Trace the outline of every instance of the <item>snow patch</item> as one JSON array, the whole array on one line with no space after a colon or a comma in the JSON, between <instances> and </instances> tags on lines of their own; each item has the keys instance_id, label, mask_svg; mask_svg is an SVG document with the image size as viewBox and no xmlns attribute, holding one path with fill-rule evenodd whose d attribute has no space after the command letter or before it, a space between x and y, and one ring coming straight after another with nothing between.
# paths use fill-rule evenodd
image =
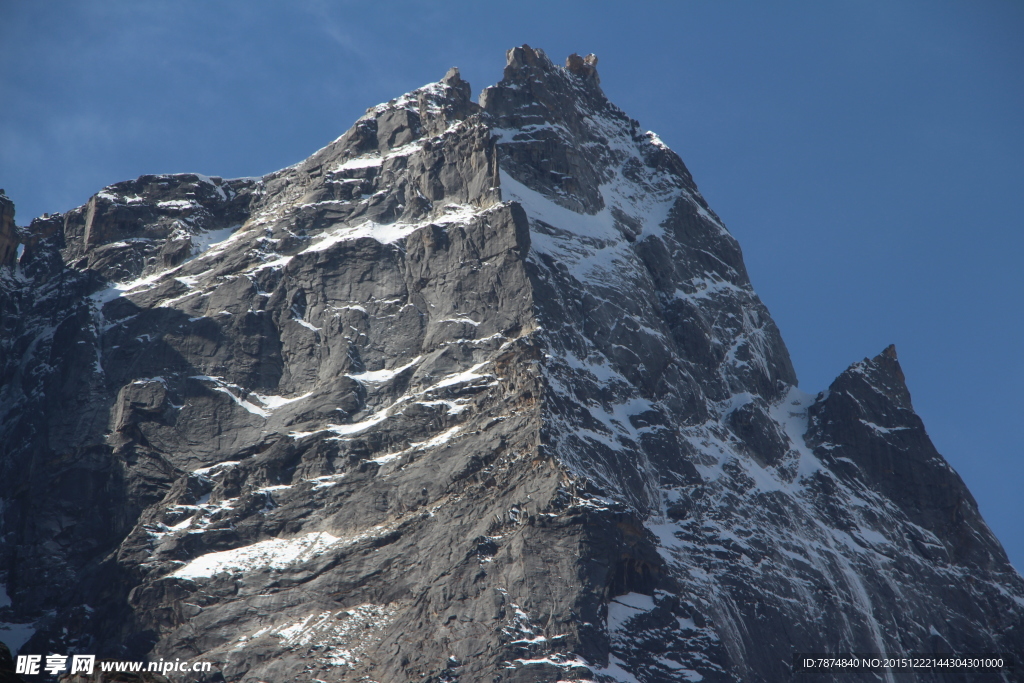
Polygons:
<instances>
[{"instance_id":1,"label":"snow patch","mask_svg":"<svg viewBox=\"0 0 1024 683\"><path fill-rule=\"evenodd\" d=\"M384 158L376 154L373 154L350 159L333 168L330 172L336 173L348 170L352 170L382 166Z\"/></svg>"},{"instance_id":2,"label":"snow patch","mask_svg":"<svg viewBox=\"0 0 1024 683\"><path fill-rule=\"evenodd\" d=\"M418 356L406 364L399 367L391 369L384 369L373 371L365 371L361 373L356 373L345 375L348 377L364 384L381 384L391 380L397 375L414 366L422 360L423 356Z\"/></svg>"},{"instance_id":3,"label":"snow patch","mask_svg":"<svg viewBox=\"0 0 1024 683\"><path fill-rule=\"evenodd\" d=\"M233 402L252 414L265 418L270 417L271 413L267 410L235 394L233 389L241 394L244 390L237 385L225 382L219 377L199 375L189 377L192 379L212 382L216 385L210 389L229 396Z\"/></svg>"},{"instance_id":4,"label":"snow patch","mask_svg":"<svg viewBox=\"0 0 1024 683\"><path fill-rule=\"evenodd\" d=\"M173 572L170 576L186 579L211 578L222 573L236 574L259 569L282 570L295 564L315 558L343 541L339 538L325 532L314 532L292 539L272 539L239 548L202 555Z\"/></svg>"},{"instance_id":5,"label":"snow patch","mask_svg":"<svg viewBox=\"0 0 1024 683\"><path fill-rule=\"evenodd\" d=\"M192 252L191 257L187 260L191 260L197 257L215 247L219 247L233 236L241 224L215 230L206 231L192 236Z\"/></svg>"},{"instance_id":6,"label":"snow patch","mask_svg":"<svg viewBox=\"0 0 1024 683\"><path fill-rule=\"evenodd\" d=\"M629 593L612 599L608 606L607 627L609 631L618 631L629 621L635 617L649 612L655 608L653 597L638 593Z\"/></svg>"},{"instance_id":7,"label":"snow patch","mask_svg":"<svg viewBox=\"0 0 1024 683\"><path fill-rule=\"evenodd\" d=\"M200 206L195 200L167 200L156 203L157 208L168 210L183 210L197 208Z\"/></svg>"},{"instance_id":8,"label":"snow patch","mask_svg":"<svg viewBox=\"0 0 1024 683\"><path fill-rule=\"evenodd\" d=\"M360 224L353 226L346 225L320 234L314 243L302 250L299 254L315 253L325 251L338 244L362 238L370 238L385 244L394 243L425 227L432 225L443 225L469 221L481 211L478 207L452 204L446 207L449 212L435 219L413 223L404 223L398 222L385 224L367 220Z\"/></svg>"},{"instance_id":9,"label":"snow patch","mask_svg":"<svg viewBox=\"0 0 1024 683\"><path fill-rule=\"evenodd\" d=\"M283 406L306 399L315 392L311 391L299 396L289 398L281 396L259 394L254 392L249 394L261 402L264 408L271 411L275 410Z\"/></svg>"}]
</instances>

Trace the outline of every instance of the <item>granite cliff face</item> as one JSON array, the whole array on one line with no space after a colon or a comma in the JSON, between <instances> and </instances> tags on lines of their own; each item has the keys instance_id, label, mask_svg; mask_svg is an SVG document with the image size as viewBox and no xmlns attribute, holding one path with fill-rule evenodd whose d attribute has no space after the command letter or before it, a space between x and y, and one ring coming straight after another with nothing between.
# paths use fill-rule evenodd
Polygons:
<instances>
[{"instance_id":1,"label":"granite cliff face","mask_svg":"<svg viewBox=\"0 0 1024 683\"><path fill-rule=\"evenodd\" d=\"M215 662L214 672L182 681L787 681L793 651L980 652L1024 651L1024 583L979 515L969 491L933 447L913 407L893 348L853 365L818 396L801 393L781 335L748 281L739 246L705 202L680 157L605 99L592 55L557 67L540 51L525 46L509 51L503 79L473 102L459 72L368 111L349 131L304 161L262 178L226 180L198 175L147 176L107 187L84 206L10 231L19 255L0 269L0 576L12 604L0 607L0 621L23 625L24 652L81 652L122 659L197 659ZM863 680L962 680L954 673L931 676L870 675Z\"/></svg>"}]
</instances>

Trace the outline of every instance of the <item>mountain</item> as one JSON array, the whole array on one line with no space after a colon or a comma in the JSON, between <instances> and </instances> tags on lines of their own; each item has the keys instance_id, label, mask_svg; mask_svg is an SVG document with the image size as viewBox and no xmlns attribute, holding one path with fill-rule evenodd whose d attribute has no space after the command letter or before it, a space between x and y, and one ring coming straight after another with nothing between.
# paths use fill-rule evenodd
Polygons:
<instances>
[{"instance_id":1,"label":"mountain","mask_svg":"<svg viewBox=\"0 0 1024 683\"><path fill-rule=\"evenodd\" d=\"M802 393L778 329L750 284L738 244L705 201L679 156L608 101L601 89L594 55L554 65L542 51L525 46L509 50L503 79L474 101L458 72L368 111L352 128L308 159L265 177L228 180L194 174L148 176L106 187L82 207L7 229L15 256L0 271L0 497L3 501L0 565L11 603L0 616L32 636L22 653L78 652L119 659L209 661L214 671L180 681L790 681L793 652L984 653L1024 651L1024 586L960 478L936 451L915 411L894 348L854 364L818 395ZM814 674L813 680L966 680L962 671ZM1021 680L1005 670L969 680Z\"/></svg>"}]
</instances>

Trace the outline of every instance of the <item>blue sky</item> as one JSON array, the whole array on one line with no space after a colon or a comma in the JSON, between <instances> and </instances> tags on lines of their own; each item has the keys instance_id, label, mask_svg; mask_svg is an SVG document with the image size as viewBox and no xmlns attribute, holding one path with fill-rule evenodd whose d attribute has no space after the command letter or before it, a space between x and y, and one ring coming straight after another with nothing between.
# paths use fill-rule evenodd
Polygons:
<instances>
[{"instance_id":1,"label":"blue sky","mask_svg":"<svg viewBox=\"0 0 1024 683\"><path fill-rule=\"evenodd\" d=\"M148 173L194 171L226 177L260 175L298 161L343 132L366 108L438 78L456 64L477 91L500 79L506 48L527 42L560 61L570 52L597 53L602 84L610 98L682 155L705 196L740 241L755 287L781 327L805 391L822 390L849 364L896 342L913 398L938 448L965 479L1018 569L1024 568L1024 459L1021 445L1024 258L1024 3L1014 0L868 0L827 2L478 2L178 1L0 2L0 184L17 204L17 221L79 205L106 184Z\"/></svg>"}]
</instances>

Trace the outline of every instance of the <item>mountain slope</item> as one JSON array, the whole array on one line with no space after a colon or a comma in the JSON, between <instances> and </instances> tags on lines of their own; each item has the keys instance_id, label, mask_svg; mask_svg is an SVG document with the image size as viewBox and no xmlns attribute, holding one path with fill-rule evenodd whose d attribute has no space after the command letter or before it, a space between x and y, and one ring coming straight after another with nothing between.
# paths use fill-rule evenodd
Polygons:
<instances>
[{"instance_id":1,"label":"mountain slope","mask_svg":"<svg viewBox=\"0 0 1024 683\"><path fill-rule=\"evenodd\" d=\"M778 680L789 677L793 651L987 652L1023 649L1024 587L963 484L932 446L913 408L893 349L854 365L818 397L802 393L778 330L750 285L738 245L706 203L679 157L604 98L593 58L570 57L564 68L525 45L509 52L503 80L474 101L458 73L369 110L348 132L301 163L262 178L227 180L196 175L150 176L110 186L77 210L40 219L18 232L24 253L2 271L3 370L0 404L4 579L13 604L7 619L38 629L22 652L76 651L121 657L212 660L224 680L641 680Z\"/></svg>"}]
</instances>

